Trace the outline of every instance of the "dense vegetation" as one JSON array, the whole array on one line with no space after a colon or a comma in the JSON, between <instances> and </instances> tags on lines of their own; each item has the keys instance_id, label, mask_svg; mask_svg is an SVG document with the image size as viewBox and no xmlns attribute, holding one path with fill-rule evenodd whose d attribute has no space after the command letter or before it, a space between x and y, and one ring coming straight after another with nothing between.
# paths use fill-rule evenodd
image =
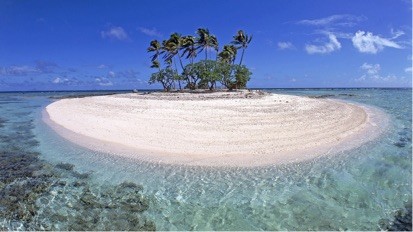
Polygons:
<instances>
[{"instance_id":1,"label":"dense vegetation","mask_svg":"<svg viewBox=\"0 0 413 232\"><path fill-rule=\"evenodd\" d=\"M196 37L190 35L182 36L177 33L171 34L169 39L162 42L162 44L156 40L151 41L147 51L154 53L151 57L152 64L151 67L157 70L150 76L149 84L158 83L162 84L165 91L169 91L173 89L208 89L213 90L220 84L230 90L235 89L245 88L252 74L246 66L242 64L244 53L253 38L247 35L241 30L234 36L231 44L224 45L220 51L217 37L209 33L209 29L198 28ZM242 50L238 65L235 63L239 49ZM201 52L205 52L205 58L197 57ZM163 63L159 62L161 56ZM215 58L211 56L215 54Z\"/></svg>"}]
</instances>

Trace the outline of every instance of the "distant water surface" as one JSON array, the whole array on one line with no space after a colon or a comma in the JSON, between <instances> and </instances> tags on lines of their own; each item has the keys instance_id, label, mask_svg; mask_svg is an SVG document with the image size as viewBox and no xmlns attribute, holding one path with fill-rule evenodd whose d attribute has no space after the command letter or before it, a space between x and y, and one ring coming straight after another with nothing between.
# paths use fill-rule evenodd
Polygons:
<instances>
[{"instance_id":1,"label":"distant water surface","mask_svg":"<svg viewBox=\"0 0 413 232\"><path fill-rule=\"evenodd\" d=\"M267 89L271 92L321 98L332 98L356 102L380 108L390 116L390 126L381 137L356 149L332 156L321 157L307 162L258 168L211 168L153 164L95 152L69 143L57 135L41 120L41 113L45 106L61 97L96 93L90 92L0 93L0 229L19 230L143 230L155 229L160 230L374 230L390 228L397 229L406 228L411 217L412 123L412 89Z\"/></svg>"}]
</instances>

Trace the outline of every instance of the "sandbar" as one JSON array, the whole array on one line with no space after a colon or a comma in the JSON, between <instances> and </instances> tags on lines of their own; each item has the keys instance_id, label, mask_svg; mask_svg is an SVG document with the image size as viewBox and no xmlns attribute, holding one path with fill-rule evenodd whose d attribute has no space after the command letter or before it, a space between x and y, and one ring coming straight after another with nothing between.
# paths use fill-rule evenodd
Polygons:
<instances>
[{"instance_id":1,"label":"sandbar","mask_svg":"<svg viewBox=\"0 0 413 232\"><path fill-rule=\"evenodd\" d=\"M363 144L376 138L385 127L383 121L384 113L373 107L330 99L315 99L299 96L242 91L244 92L195 93L161 93L143 94L135 93L65 99L56 101L47 106L44 112L44 120L60 135L72 142L92 150L152 162L182 165L209 166L252 167L303 161L323 155L333 154L358 147Z\"/></svg>"}]
</instances>

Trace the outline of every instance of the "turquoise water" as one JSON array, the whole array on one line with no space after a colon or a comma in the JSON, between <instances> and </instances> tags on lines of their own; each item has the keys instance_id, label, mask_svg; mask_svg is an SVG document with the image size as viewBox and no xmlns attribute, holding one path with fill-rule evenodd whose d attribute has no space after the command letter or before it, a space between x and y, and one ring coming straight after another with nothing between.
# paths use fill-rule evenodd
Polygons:
<instances>
[{"instance_id":1,"label":"turquoise water","mask_svg":"<svg viewBox=\"0 0 413 232\"><path fill-rule=\"evenodd\" d=\"M363 89L301 90L268 90L273 92L296 95L335 98L374 106L381 109L389 115L391 123L383 135L377 139L351 151L299 163L258 168L211 168L153 164L94 152L69 143L57 135L41 121L41 112L45 106L56 99L52 97L86 93L0 93L0 149L1 153L0 192L0 228L16 230L21 229L37 230L44 229L61 230L76 229L103 230L107 229L130 230L148 229L167 230L375 230L389 228L396 218L411 213L412 182L412 89Z\"/></svg>"}]
</instances>

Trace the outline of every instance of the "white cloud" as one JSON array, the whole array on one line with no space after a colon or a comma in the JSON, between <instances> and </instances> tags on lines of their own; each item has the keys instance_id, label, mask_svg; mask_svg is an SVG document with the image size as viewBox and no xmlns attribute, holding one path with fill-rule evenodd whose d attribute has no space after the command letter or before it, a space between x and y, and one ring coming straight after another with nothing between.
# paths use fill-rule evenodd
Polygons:
<instances>
[{"instance_id":1,"label":"white cloud","mask_svg":"<svg viewBox=\"0 0 413 232\"><path fill-rule=\"evenodd\" d=\"M305 48L308 54L317 54L315 53L323 54L330 53L341 48L341 43L338 41L336 36L332 34L330 34L328 35L329 39L330 40L323 45L306 45Z\"/></svg>"},{"instance_id":2,"label":"white cloud","mask_svg":"<svg viewBox=\"0 0 413 232\"><path fill-rule=\"evenodd\" d=\"M116 76L120 78L133 79L134 79L138 78L139 74L139 72L132 69L130 70L120 71L116 73Z\"/></svg>"},{"instance_id":3,"label":"white cloud","mask_svg":"<svg viewBox=\"0 0 413 232\"><path fill-rule=\"evenodd\" d=\"M331 34L335 35L337 38L342 39L350 39L352 38L354 34L352 33L343 32L335 30L323 29L316 29L318 30L314 30L314 34L330 35Z\"/></svg>"},{"instance_id":4,"label":"white cloud","mask_svg":"<svg viewBox=\"0 0 413 232\"><path fill-rule=\"evenodd\" d=\"M62 79L58 77L56 78L52 81L52 82L56 84L61 83Z\"/></svg>"},{"instance_id":5,"label":"white cloud","mask_svg":"<svg viewBox=\"0 0 413 232\"><path fill-rule=\"evenodd\" d=\"M55 71L55 69L59 66L56 63L48 61L41 60L37 60L36 62L36 66L35 67L39 72L44 73L51 73Z\"/></svg>"},{"instance_id":6,"label":"white cloud","mask_svg":"<svg viewBox=\"0 0 413 232\"><path fill-rule=\"evenodd\" d=\"M359 67L364 71L363 75L358 78L354 79L354 81L359 82L371 83L376 84L404 84L408 83L409 80L404 77L398 77L394 75L386 75L384 76L380 74L381 70L381 68L380 64L372 64L365 63Z\"/></svg>"},{"instance_id":7,"label":"white cloud","mask_svg":"<svg viewBox=\"0 0 413 232\"><path fill-rule=\"evenodd\" d=\"M73 78L61 77L55 77L51 82L55 84L73 85L78 85L84 82L81 81L76 78L72 77Z\"/></svg>"},{"instance_id":8,"label":"white cloud","mask_svg":"<svg viewBox=\"0 0 413 232\"><path fill-rule=\"evenodd\" d=\"M47 21L43 18L37 18L36 21L36 23L44 23Z\"/></svg>"},{"instance_id":9,"label":"white cloud","mask_svg":"<svg viewBox=\"0 0 413 232\"><path fill-rule=\"evenodd\" d=\"M116 39L121 40L126 40L129 38L127 34L123 28L121 27L111 27L111 28L105 31L101 31L101 34L102 38Z\"/></svg>"},{"instance_id":10,"label":"white cloud","mask_svg":"<svg viewBox=\"0 0 413 232\"><path fill-rule=\"evenodd\" d=\"M278 44L277 44L279 49L282 50L289 49L293 49L295 48L293 44L292 43L287 41L288 42L278 42Z\"/></svg>"},{"instance_id":11,"label":"white cloud","mask_svg":"<svg viewBox=\"0 0 413 232\"><path fill-rule=\"evenodd\" d=\"M368 75L364 74L359 78L355 79L356 82L365 82L367 81L375 83L386 83L393 82L405 82L405 77L403 77L399 78L394 75L380 76L382 75Z\"/></svg>"},{"instance_id":12,"label":"white cloud","mask_svg":"<svg viewBox=\"0 0 413 232\"><path fill-rule=\"evenodd\" d=\"M58 65L52 62L37 60L35 66L23 65L13 65L6 67L0 67L0 75L9 76L20 76L44 74L53 73L58 67Z\"/></svg>"},{"instance_id":13,"label":"white cloud","mask_svg":"<svg viewBox=\"0 0 413 232\"><path fill-rule=\"evenodd\" d=\"M343 15L332 15L328 17L316 19L307 19L296 22L299 24L315 26L327 26L333 24L337 26L355 26L357 22L367 19L363 16L357 16L345 14Z\"/></svg>"},{"instance_id":14,"label":"white cloud","mask_svg":"<svg viewBox=\"0 0 413 232\"><path fill-rule=\"evenodd\" d=\"M405 32L400 30L396 30L396 32L392 27L391 30L392 38L390 39L395 39L405 34Z\"/></svg>"},{"instance_id":15,"label":"white cloud","mask_svg":"<svg viewBox=\"0 0 413 232\"><path fill-rule=\"evenodd\" d=\"M274 42L272 40L268 39L265 40L267 41L265 41L267 45L272 46L274 45Z\"/></svg>"},{"instance_id":16,"label":"white cloud","mask_svg":"<svg viewBox=\"0 0 413 232\"><path fill-rule=\"evenodd\" d=\"M70 82L68 78L63 78L57 77L51 81L53 82L51 83L58 84L66 83Z\"/></svg>"},{"instance_id":17,"label":"white cloud","mask_svg":"<svg viewBox=\"0 0 413 232\"><path fill-rule=\"evenodd\" d=\"M380 64L370 64L364 63L361 67L361 69L367 71L367 74L371 75L375 75L378 74L381 69Z\"/></svg>"},{"instance_id":18,"label":"white cloud","mask_svg":"<svg viewBox=\"0 0 413 232\"><path fill-rule=\"evenodd\" d=\"M21 66L11 66L3 68L1 68L0 73L0 75L20 76L25 76L29 74L32 74L39 73L41 72L37 69L33 67L25 65Z\"/></svg>"},{"instance_id":19,"label":"white cloud","mask_svg":"<svg viewBox=\"0 0 413 232\"><path fill-rule=\"evenodd\" d=\"M268 80L272 80L276 78L276 77L271 74L266 74L265 78Z\"/></svg>"},{"instance_id":20,"label":"white cloud","mask_svg":"<svg viewBox=\"0 0 413 232\"><path fill-rule=\"evenodd\" d=\"M108 77L111 77L112 78L116 76L115 72L111 71L108 72Z\"/></svg>"},{"instance_id":21,"label":"white cloud","mask_svg":"<svg viewBox=\"0 0 413 232\"><path fill-rule=\"evenodd\" d=\"M98 85L103 86L112 86L113 84L111 81L105 78L95 78L95 81Z\"/></svg>"},{"instance_id":22,"label":"white cloud","mask_svg":"<svg viewBox=\"0 0 413 232\"><path fill-rule=\"evenodd\" d=\"M369 32L360 31L356 32L352 39L353 44L360 52L364 53L368 53L375 54L380 51L384 49L384 47L389 47L401 49L402 47L396 43L388 39L382 38L376 35L374 35L370 32Z\"/></svg>"},{"instance_id":23,"label":"white cloud","mask_svg":"<svg viewBox=\"0 0 413 232\"><path fill-rule=\"evenodd\" d=\"M103 64L100 65L96 67L99 69L104 69L109 67Z\"/></svg>"},{"instance_id":24,"label":"white cloud","mask_svg":"<svg viewBox=\"0 0 413 232\"><path fill-rule=\"evenodd\" d=\"M148 29L150 28L139 27L139 31L144 34L149 36L156 37L162 37L162 35L156 28Z\"/></svg>"},{"instance_id":25,"label":"white cloud","mask_svg":"<svg viewBox=\"0 0 413 232\"><path fill-rule=\"evenodd\" d=\"M412 67L407 67L407 69L406 67L404 71L408 73L409 71L411 74L412 70Z\"/></svg>"},{"instance_id":26,"label":"white cloud","mask_svg":"<svg viewBox=\"0 0 413 232\"><path fill-rule=\"evenodd\" d=\"M296 78L292 78L291 80L290 78L290 82L296 82L298 80Z\"/></svg>"}]
</instances>

